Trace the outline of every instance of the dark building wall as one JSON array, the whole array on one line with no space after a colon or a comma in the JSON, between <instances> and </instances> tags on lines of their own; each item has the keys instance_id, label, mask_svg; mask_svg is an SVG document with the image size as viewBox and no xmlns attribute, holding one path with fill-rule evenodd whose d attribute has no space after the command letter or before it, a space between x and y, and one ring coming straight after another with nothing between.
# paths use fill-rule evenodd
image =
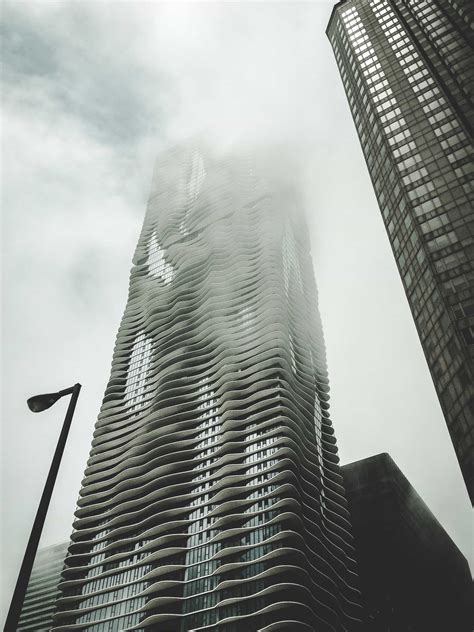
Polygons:
<instances>
[{"instance_id":1,"label":"dark building wall","mask_svg":"<svg viewBox=\"0 0 474 632\"><path fill-rule=\"evenodd\" d=\"M63 543L38 550L30 578L19 622L18 630L22 632L43 632L51 630L56 599L59 593L58 587L69 543Z\"/></svg>"},{"instance_id":2,"label":"dark building wall","mask_svg":"<svg viewBox=\"0 0 474 632\"><path fill-rule=\"evenodd\" d=\"M127 628L162 632L288 630L347 631L357 626L360 611L350 526L338 463L336 442L329 414L325 353L307 232L297 195L273 170L262 167L266 160L210 151L202 145L169 151L158 161L143 228L134 257L128 301L117 338L110 377L97 423L80 497L55 622L55 631L115 632Z\"/></svg>"},{"instance_id":3,"label":"dark building wall","mask_svg":"<svg viewBox=\"0 0 474 632\"><path fill-rule=\"evenodd\" d=\"M472 620L471 606L472 580L466 560L420 497L388 454L380 454L342 467L355 538L362 596L366 611L365 629L370 632L470 632Z\"/></svg>"},{"instance_id":4,"label":"dark building wall","mask_svg":"<svg viewBox=\"0 0 474 632\"><path fill-rule=\"evenodd\" d=\"M471 125L472 121L472 51L467 42L472 33L462 7L457 2L393 0L347 0L335 6L327 31L334 52L390 242L431 374L470 496L474 502L474 215L472 211L473 174Z\"/></svg>"},{"instance_id":5,"label":"dark building wall","mask_svg":"<svg viewBox=\"0 0 474 632\"><path fill-rule=\"evenodd\" d=\"M474 120L474 35L473 30L474 24L466 12L457 0L432 0L428 1L412 0L393 0L391 5L398 18L418 50L461 121L468 132L472 135Z\"/></svg>"}]
</instances>

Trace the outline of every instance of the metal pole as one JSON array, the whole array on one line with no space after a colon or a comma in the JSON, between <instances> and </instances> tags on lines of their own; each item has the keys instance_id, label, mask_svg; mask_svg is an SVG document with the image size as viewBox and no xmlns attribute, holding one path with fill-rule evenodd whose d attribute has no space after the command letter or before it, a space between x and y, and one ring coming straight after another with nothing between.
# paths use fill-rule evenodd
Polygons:
<instances>
[{"instance_id":1,"label":"metal pole","mask_svg":"<svg viewBox=\"0 0 474 632\"><path fill-rule=\"evenodd\" d=\"M16 632L25 596L41 535L51 498L72 420L81 385L76 383L72 388L60 392L66 394L71 393L71 397L53 458L27 545L4 627L4 632Z\"/></svg>"}]
</instances>

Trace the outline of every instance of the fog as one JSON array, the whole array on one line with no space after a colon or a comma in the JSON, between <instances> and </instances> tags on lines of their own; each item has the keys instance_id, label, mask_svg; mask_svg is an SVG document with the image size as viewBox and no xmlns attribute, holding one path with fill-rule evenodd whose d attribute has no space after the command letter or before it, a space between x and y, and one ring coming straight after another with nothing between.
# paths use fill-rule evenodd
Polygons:
<instances>
[{"instance_id":1,"label":"fog","mask_svg":"<svg viewBox=\"0 0 474 632\"><path fill-rule=\"evenodd\" d=\"M56 390L80 381L83 387L43 538L44 546L67 540L95 421L108 377L116 332L125 306L131 260L142 222L155 159L164 149L198 135L217 148L278 146L306 205L328 357L332 412L342 463L388 451L466 556L470 549L470 504L402 288L325 31L332 3L256 3L8 2L3 5L4 96L2 100L3 322L3 436L2 447L3 529L3 609L8 604L65 411L66 400L37 417L26 410L25 399L36 392Z\"/></svg>"}]
</instances>

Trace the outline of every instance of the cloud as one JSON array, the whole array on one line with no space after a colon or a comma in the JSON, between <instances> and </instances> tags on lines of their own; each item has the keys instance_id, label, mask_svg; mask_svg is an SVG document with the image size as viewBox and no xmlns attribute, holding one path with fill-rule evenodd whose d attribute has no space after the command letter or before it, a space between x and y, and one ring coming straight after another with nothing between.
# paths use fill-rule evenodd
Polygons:
<instances>
[{"instance_id":1,"label":"cloud","mask_svg":"<svg viewBox=\"0 0 474 632\"><path fill-rule=\"evenodd\" d=\"M4 551L5 599L13 583L55 443L62 412L60 404L38 418L25 411L25 397L39 391L64 387L77 380L85 383L45 532L47 545L67 538L95 421L109 373L115 334L125 305L130 263L141 226L155 157L166 147L198 134L217 147L275 144L306 201L328 351L333 416L344 461L388 450L466 552L469 547L468 501L396 270L324 30L332 5L328 3L234 3L8 2L4 4L3 190L4 230L3 302L4 430L3 484L6 507L3 535L8 545ZM431 444L420 467L420 452L428 437Z\"/></svg>"}]
</instances>

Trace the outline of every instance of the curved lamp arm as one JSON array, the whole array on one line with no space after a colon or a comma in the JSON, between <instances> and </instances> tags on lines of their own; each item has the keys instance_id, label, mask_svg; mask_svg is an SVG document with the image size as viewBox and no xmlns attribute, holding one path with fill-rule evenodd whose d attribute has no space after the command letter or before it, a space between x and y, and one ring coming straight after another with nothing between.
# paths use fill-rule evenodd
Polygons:
<instances>
[{"instance_id":1,"label":"curved lamp arm","mask_svg":"<svg viewBox=\"0 0 474 632\"><path fill-rule=\"evenodd\" d=\"M81 386L78 382L72 387L57 392L33 396L27 400L28 407L34 412L40 412L49 408L63 396L70 394L71 396L59 438L35 518L22 563L4 627L5 632L16 632L27 588L44 524L58 472Z\"/></svg>"}]
</instances>

